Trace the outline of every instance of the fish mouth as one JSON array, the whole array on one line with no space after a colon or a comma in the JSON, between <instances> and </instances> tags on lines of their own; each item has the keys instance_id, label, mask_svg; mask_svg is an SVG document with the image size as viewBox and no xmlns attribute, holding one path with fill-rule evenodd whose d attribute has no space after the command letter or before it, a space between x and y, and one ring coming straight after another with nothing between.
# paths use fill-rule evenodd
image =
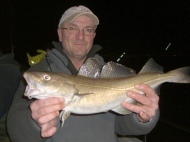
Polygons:
<instances>
[{"instance_id":1,"label":"fish mouth","mask_svg":"<svg viewBox=\"0 0 190 142\"><path fill-rule=\"evenodd\" d=\"M38 82L39 81L35 79L32 75L33 74L28 73L24 73L23 75L27 83L27 85L25 89L24 96L26 96L30 99L34 98L39 99L43 99L48 97L49 95L49 93L48 95L43 86L44 85L42 85Z\"/></svg>"},{"instance_id":2,"label":"fish mouth","mask_svg":"<svg viewBox=\"0 0 190 142\"><path fill-rule=\"evenodd\" d=\"M24 95L29 97L30 99L34 97L35 96L39 95L40 94L40 90L38 89L33 88L29 85L27 85L25 90Z\"/></svg>"},{"instance_id":3,"label":"fish mouth","mask_svg":"<svg viewBox=\"0 0 190 142\"><path fill-rule=\"evenodd\" d=\"M41 94L39 89L34 88L29 85L27 85L25 89L24 95L31 99L32 98L35 96L39 96L37 95Z\"/></svg>"},{"instance_id":4,"label":"fish mouth","mask_svg":"<svg viewBox=\"0 0 190 142\"><path fill-rule=\"evenodd\" d=\"M40 94L41 94L40 91L41 90L37 88L40 88L40 84L33 80L32 77L28 76L30 75L25 74L23 75L27 83L27 85L25 89L24 95L29 97L30 98L34 98L31 96L36 96Z\"/></svg>"}]
</instances>

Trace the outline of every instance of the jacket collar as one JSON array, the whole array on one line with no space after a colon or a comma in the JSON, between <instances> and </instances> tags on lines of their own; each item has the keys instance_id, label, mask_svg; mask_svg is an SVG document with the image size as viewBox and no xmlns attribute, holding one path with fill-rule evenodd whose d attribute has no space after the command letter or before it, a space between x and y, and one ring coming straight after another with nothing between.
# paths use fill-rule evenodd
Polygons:
<instances>
[{"instance_id":1,"label":"jacket collar","mask_svg":"<svg viewBox=\"0 0 190 142\"><path fill-rule=\"evenodd\" d=\"M53 41L52 44L54 45L55 49L59 51L59 54L60 52L63 56L64 57L60 56L60 58L64 63L66 67L70 70L72 74L77 74L78 72L79 71L75 68L70 59L67 55L63 50L63 46L62 46L61 42L57 42ZM93 57L98 51L102 49L102 47L98 45L93 45L91 49L87 55L87 60L89 57ZM62 59L63 58L65 59Z\"/></svg>"}]
</instances>

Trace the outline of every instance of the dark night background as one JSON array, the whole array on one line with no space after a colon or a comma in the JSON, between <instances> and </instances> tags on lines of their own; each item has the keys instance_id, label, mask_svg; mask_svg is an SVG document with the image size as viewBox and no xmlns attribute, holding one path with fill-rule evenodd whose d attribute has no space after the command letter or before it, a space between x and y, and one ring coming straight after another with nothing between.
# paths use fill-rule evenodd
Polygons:
<instances>
[{"instance_id":1,"label":"dark night background","mask_svg":"<svg viewBox=\"0 0 190 142\"><path fill-rule=\"evenodd\" d=\"M179 1L165 0L160 1L154 0L138 0L81 0L30 0L1 0L0 5L1 10L0 25L0 49L5 53L12 52L12 47L14 47L15 58L19 63L27 68L29 66L27 61L26 52L33 56L37 54L36 49L46 49L48 44L53 40L58 41L57 34L57 28L59 20L65 10L72 6L84 5L88 7L99 17L100 23L97 30L97 34L94 43L100 45L104 48L100 53L104 56L106 61L112 61L116 62L119 57L125 52L125 56L118 62L139 71L146 61L151 57L158 63L163 66L165 71L167 71L184 66L190 66L190 39L190 1L186 0L186 1L181 0ZM147 135L147 141L161 142L174 141L190 141L190 88L190 84L180 84L164 83L161 88L160 103L161 115L160 120L156 127L151 133ZM171 43L168 49L164 49Z\"/></svg>"}]
</instances>

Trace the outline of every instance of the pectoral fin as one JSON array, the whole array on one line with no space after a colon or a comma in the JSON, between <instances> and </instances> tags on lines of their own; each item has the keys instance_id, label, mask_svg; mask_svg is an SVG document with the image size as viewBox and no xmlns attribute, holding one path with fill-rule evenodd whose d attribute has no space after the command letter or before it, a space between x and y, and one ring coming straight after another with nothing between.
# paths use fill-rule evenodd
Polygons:
<instances>
[{"instance_id":1,"label":"pectoral fin","mask_svg":"<svg viewBox=\"0 0 190 142\"><path fill-rule=\"evenodd\" d=\"M82 98L87 95L94 94L92 93L87 93L83 94L75 94L73 97L72 102L76 102L80 100Z\"/></svg>"},{"instance_id":2,"label":"pectoral fin","mask_svg":"<svg viewBox=\"0 0 190 142\"><path fill-rule=\"evenodd\" d=\"M62 122L62 128L64 124L64 122L69 116L70 114L70 111L65 111L63 109L59 116Z\"/></svg>"},{"instance_id":3,"label":"pectoral fin","mask_svg":"<svg viewBox=\"0 0 190 142\"><path fill-rule=\"evenodd\" d=\"M128 110L119 105L120 106L118 106L111 110L117 113L125 115L126 114L130 114L132 112Z\"/></svg>"}]
</instances>

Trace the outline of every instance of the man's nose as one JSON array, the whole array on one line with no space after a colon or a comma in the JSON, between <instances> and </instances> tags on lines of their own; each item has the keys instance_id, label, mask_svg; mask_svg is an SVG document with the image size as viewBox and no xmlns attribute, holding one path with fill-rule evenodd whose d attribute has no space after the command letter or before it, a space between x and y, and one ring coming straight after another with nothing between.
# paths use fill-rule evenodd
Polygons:
<instances>
[{"instance_id":1,"label":"man's nose","mask_svg":"<svg viewBox=\"0 0 190 142\"><path fill-rule=\"evenodd\" d=\"M80 40L84 39L84 30L79 30L78 35L77 35Z\"/></svg>"}]
</instances>

